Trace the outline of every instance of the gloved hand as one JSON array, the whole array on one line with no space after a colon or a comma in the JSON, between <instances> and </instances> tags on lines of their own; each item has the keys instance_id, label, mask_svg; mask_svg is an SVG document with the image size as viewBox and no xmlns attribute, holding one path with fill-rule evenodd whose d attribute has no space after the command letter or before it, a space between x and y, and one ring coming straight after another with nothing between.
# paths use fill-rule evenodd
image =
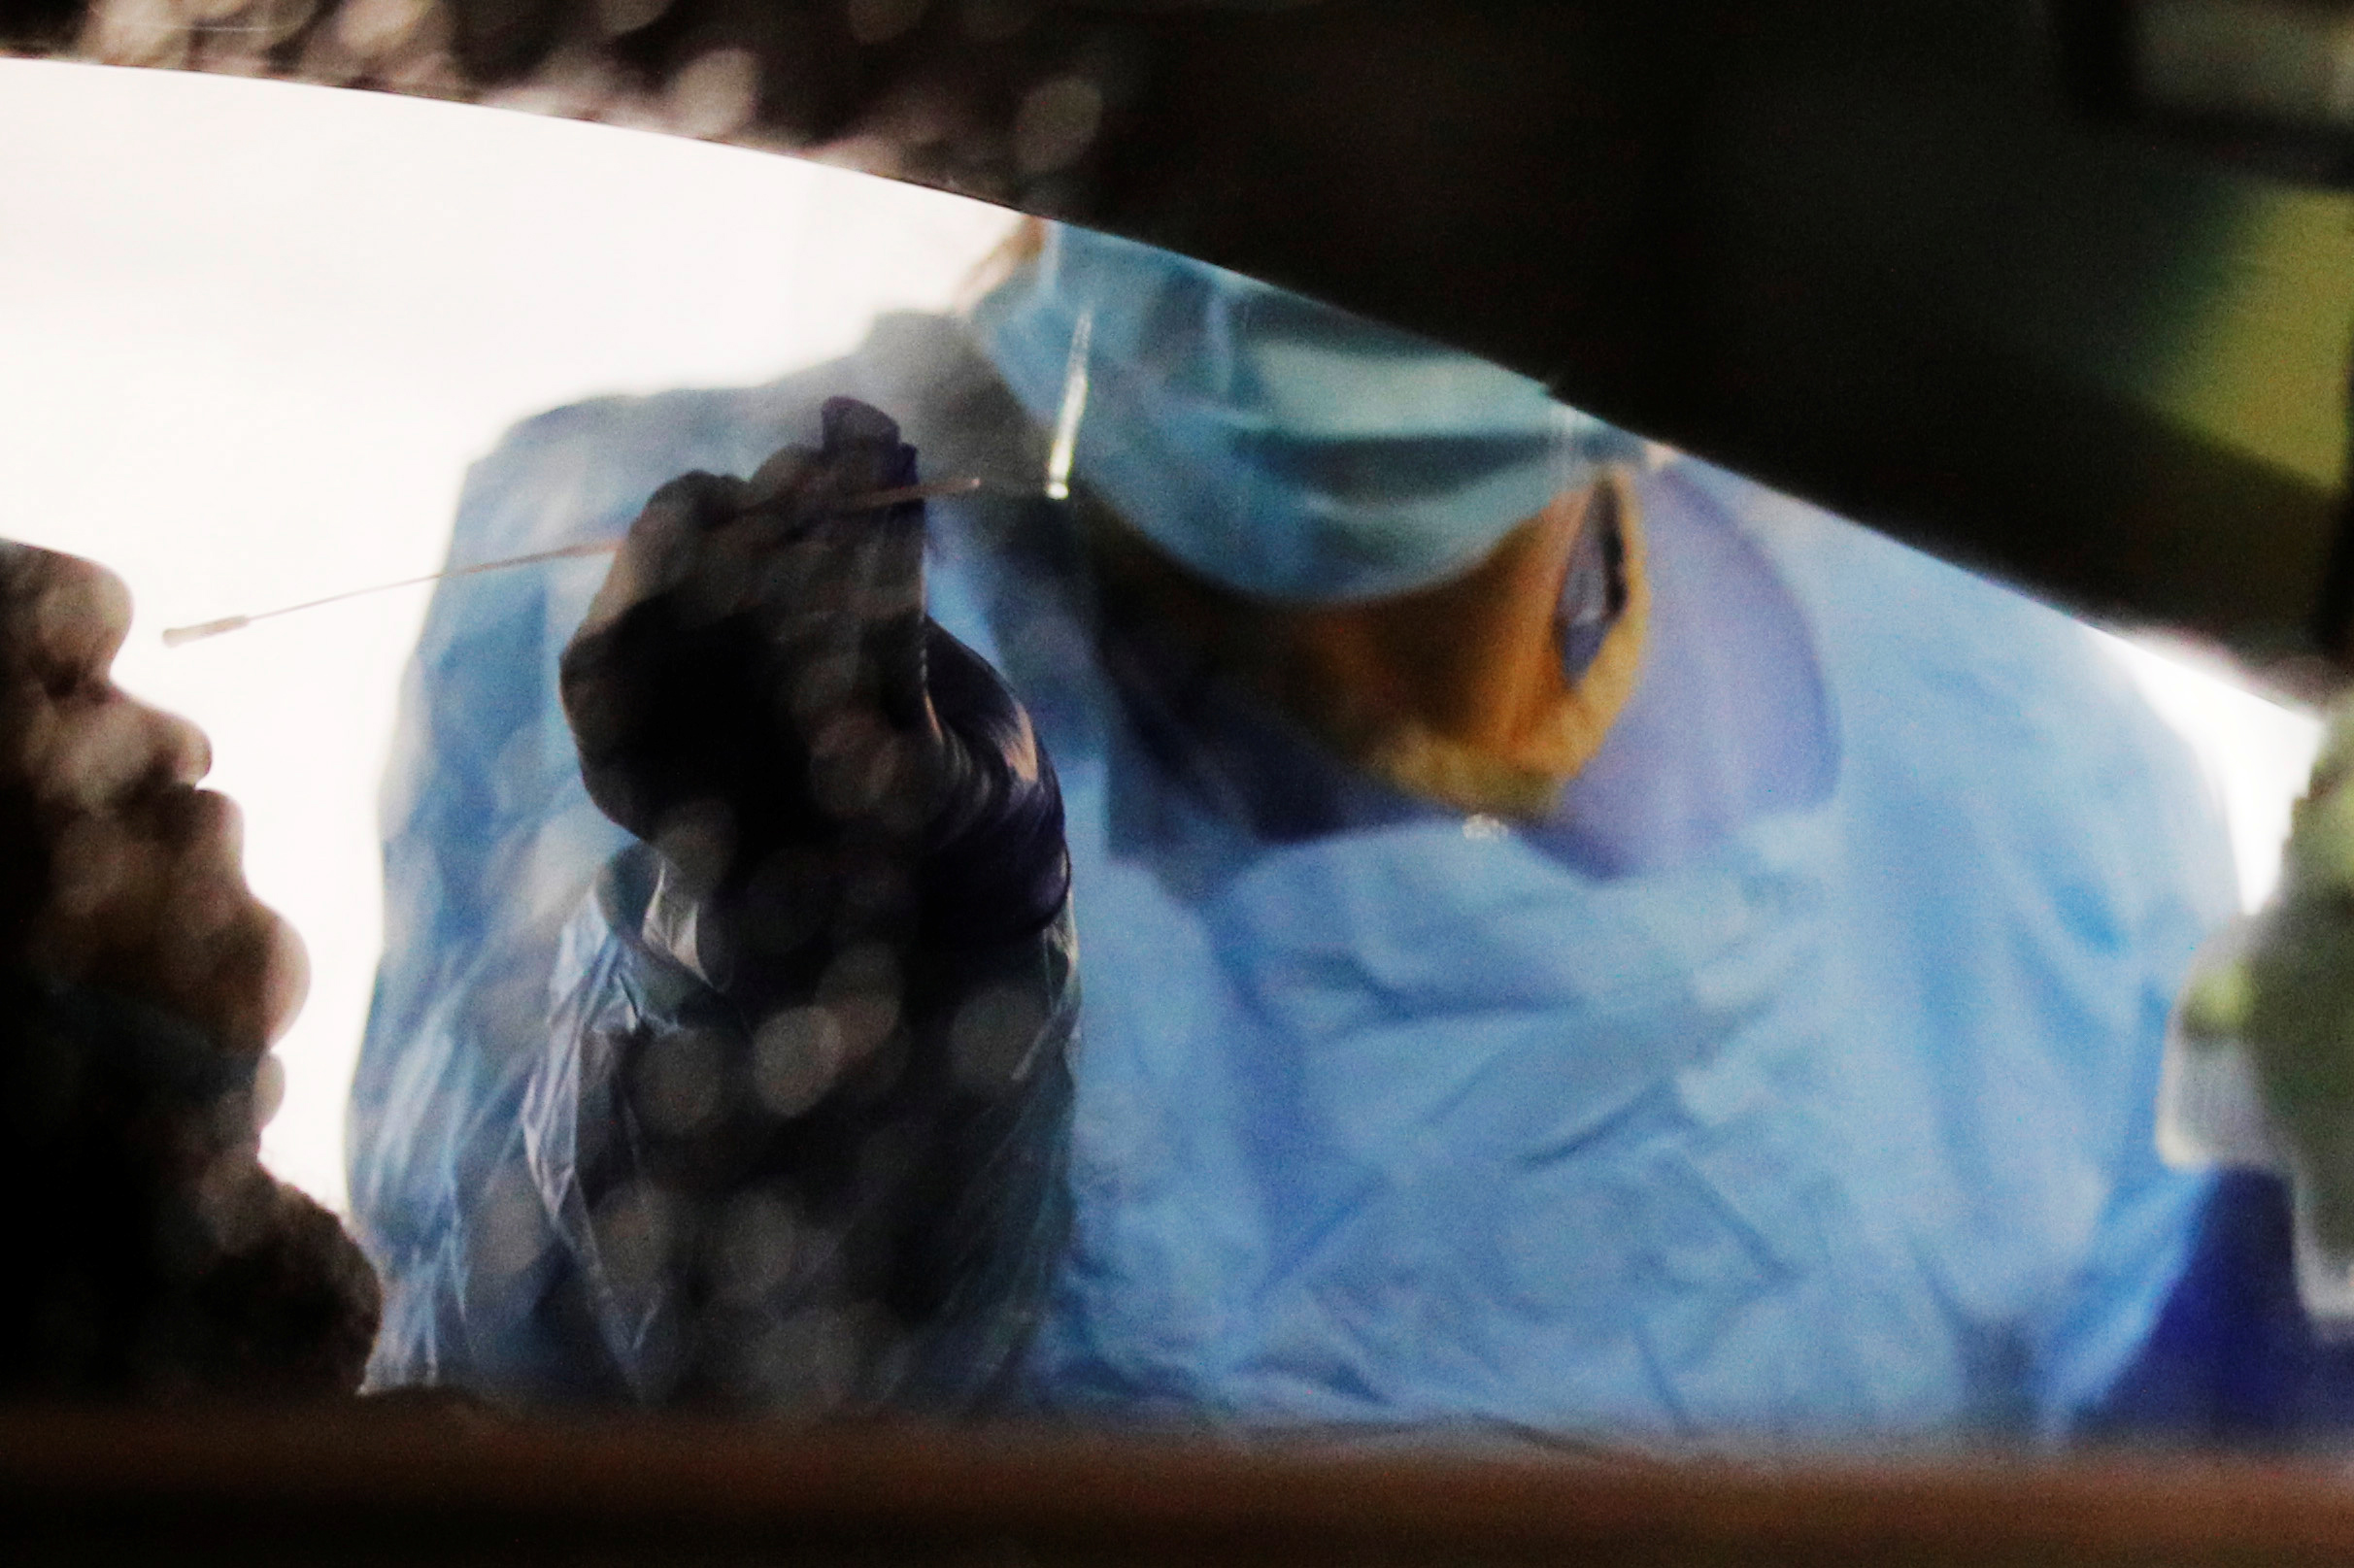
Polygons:
<instances>
[{"instance_id":1,"label":"gloved hand","mask_svg":"<svg viewBox=\"0 0 2354 1568\"><path fill-rule=\"evenodd\" d=\"M962 1409L1012 1361L1061 1244L1060 1151L1070 1094L1064 1055L1076 1008L1066 941L1057 933L1068 881L1059 793L1022 709L988 665L925 617L922 503L858 504L915 483L915 453L876 410L839 399L822 411L823 447L780 450L748 481L692 473L660 488L640 515L560 666L560 687L591 798L656 852L617 858L595 911L640 951L681 958L716 991L656 972L614 989L605 964L560 1012L554 1066L531 1090L566 1169L541 1181L589 1287L588 1309L634 1398L654 1402L754 1402L814 1412L909 1400ZM791 1267L746 1270L744 1260L790 1254ZM751 1237L713 1248L691 1237Z\"/></svg>"},{"instance_id":2,"label":"gloved hand","mask_svg":"<svg viewBox=\"0 0 2354 1568\"><path fill-rule=\"evenodd\" d=\"M852 510L859 498L914 484L917 457L891 419L863 404L836 398L823 410L821 449L785 448L747 481L694 472L666 484L648 502L560 664L561 690L590 797L614 820L656 847L695 906L697 965L721 988L798 986L808 963L858 942L914 940L937 949L976 948L1031 934L1055 917L1068 885L1059 789L1024 712L992 669L925 616L922 501Z\"/></svg>"}]
</instances>

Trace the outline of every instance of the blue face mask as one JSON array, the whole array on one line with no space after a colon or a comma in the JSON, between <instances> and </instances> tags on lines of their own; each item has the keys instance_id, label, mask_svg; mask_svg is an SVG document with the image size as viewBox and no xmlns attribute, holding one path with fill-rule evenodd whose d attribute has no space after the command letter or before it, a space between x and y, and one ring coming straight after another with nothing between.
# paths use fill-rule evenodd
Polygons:
<instances>
[{"instance_id":1,"label":"blue face mask","mask_svg":"<svg viewBox=\"0 0 2354 1568\"><path fill-rule=\"evenodd\" d=\"M973 317L986 351L1031 416L1067 435L1069 470L1152 541L1201 575L1244 592L1282 601L1329 603L1376 599L1442 582L1466 570L1561 492L1590 481L1597 464L1637 450L1633 438L1552 400L1540 384L1456 350L1215 267L1132 242L1059 226L1040 256L977 305Z\"/></svg>"}]
</instances>

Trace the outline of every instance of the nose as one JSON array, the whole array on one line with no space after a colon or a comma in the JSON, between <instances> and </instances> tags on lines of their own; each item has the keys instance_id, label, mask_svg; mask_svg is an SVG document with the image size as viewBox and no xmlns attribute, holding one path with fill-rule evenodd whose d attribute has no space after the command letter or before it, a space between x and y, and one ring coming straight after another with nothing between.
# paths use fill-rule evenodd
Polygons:
<instances>
[{"instance_id":1,"label":"nose","mask_svg":"<svg viewBox=\"0 0 2354 1568\"><path fill-rule=\"evenodd\" d=\"M33 758L36 792L53 806L89 814L106 814L177 786L191 786L210 771L210 742L196 725L105 687L84 689L58 703L42 755Z\"/></svg>"},{"instance_id":2,"label":"nose","mask_svg":"<svg viewBox=\"0 0 2354 1568\"><path fill-rule=\"evenodd\" d=\"M149 761L148 778L151 783L191 787L210 773L213 761L209 737L194 722L128 698L119 699L136 712Z\"/></svg>"}]
</instances>

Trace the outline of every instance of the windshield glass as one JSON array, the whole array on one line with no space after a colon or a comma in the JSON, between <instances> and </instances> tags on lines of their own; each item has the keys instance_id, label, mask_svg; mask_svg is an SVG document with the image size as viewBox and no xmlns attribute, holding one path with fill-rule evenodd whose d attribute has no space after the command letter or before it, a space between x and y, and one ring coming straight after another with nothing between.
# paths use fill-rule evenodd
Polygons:
<instances>
[{"instance_id":1,"label":"windshield glass","mask_svg":"<svg viewBox=\"0 0 2354 1568\"><path fill-rule=\"evenodd\" d=\"M0 68L0 450L14 539L104 563L136 598L115 679L210 732L213 786L241 803L246 877L309 949L309 1003L276 1047L286 1087L261 1157L355 1232L386 1290L372 1386L442 1382L508 1399L820 1409L1015 1409L1293 1426L1484 1425L1618 1442L2020 1441L2126 1421L2219 1199L2211 1169L2159 1157L2165 1021L2200 950L2270 892L2318 726L2148 641L2129 642L1552 400L1540 385L1435 345L1161 251L813 164L603 127L287 86L13 62Z\"/></svg>"}]
</instances>

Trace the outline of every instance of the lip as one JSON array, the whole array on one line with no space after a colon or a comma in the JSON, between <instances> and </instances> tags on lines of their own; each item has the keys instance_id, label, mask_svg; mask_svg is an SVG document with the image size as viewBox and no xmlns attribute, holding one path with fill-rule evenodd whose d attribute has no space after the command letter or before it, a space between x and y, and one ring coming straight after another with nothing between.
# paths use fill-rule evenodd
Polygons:
<instances>
[{"instance_id":1,"label":"lip","mask_svg":"<svg viewBox=\"0 0 2354 1568\"><path fill-rule=\"evenodd\" d=\"M168 847L183 856L206 851L234 865L242 854L243 814L232 799L214 790L180 785L160 792L153 804L153 817L156 833Z\"/></svg>"}]
</instances>

